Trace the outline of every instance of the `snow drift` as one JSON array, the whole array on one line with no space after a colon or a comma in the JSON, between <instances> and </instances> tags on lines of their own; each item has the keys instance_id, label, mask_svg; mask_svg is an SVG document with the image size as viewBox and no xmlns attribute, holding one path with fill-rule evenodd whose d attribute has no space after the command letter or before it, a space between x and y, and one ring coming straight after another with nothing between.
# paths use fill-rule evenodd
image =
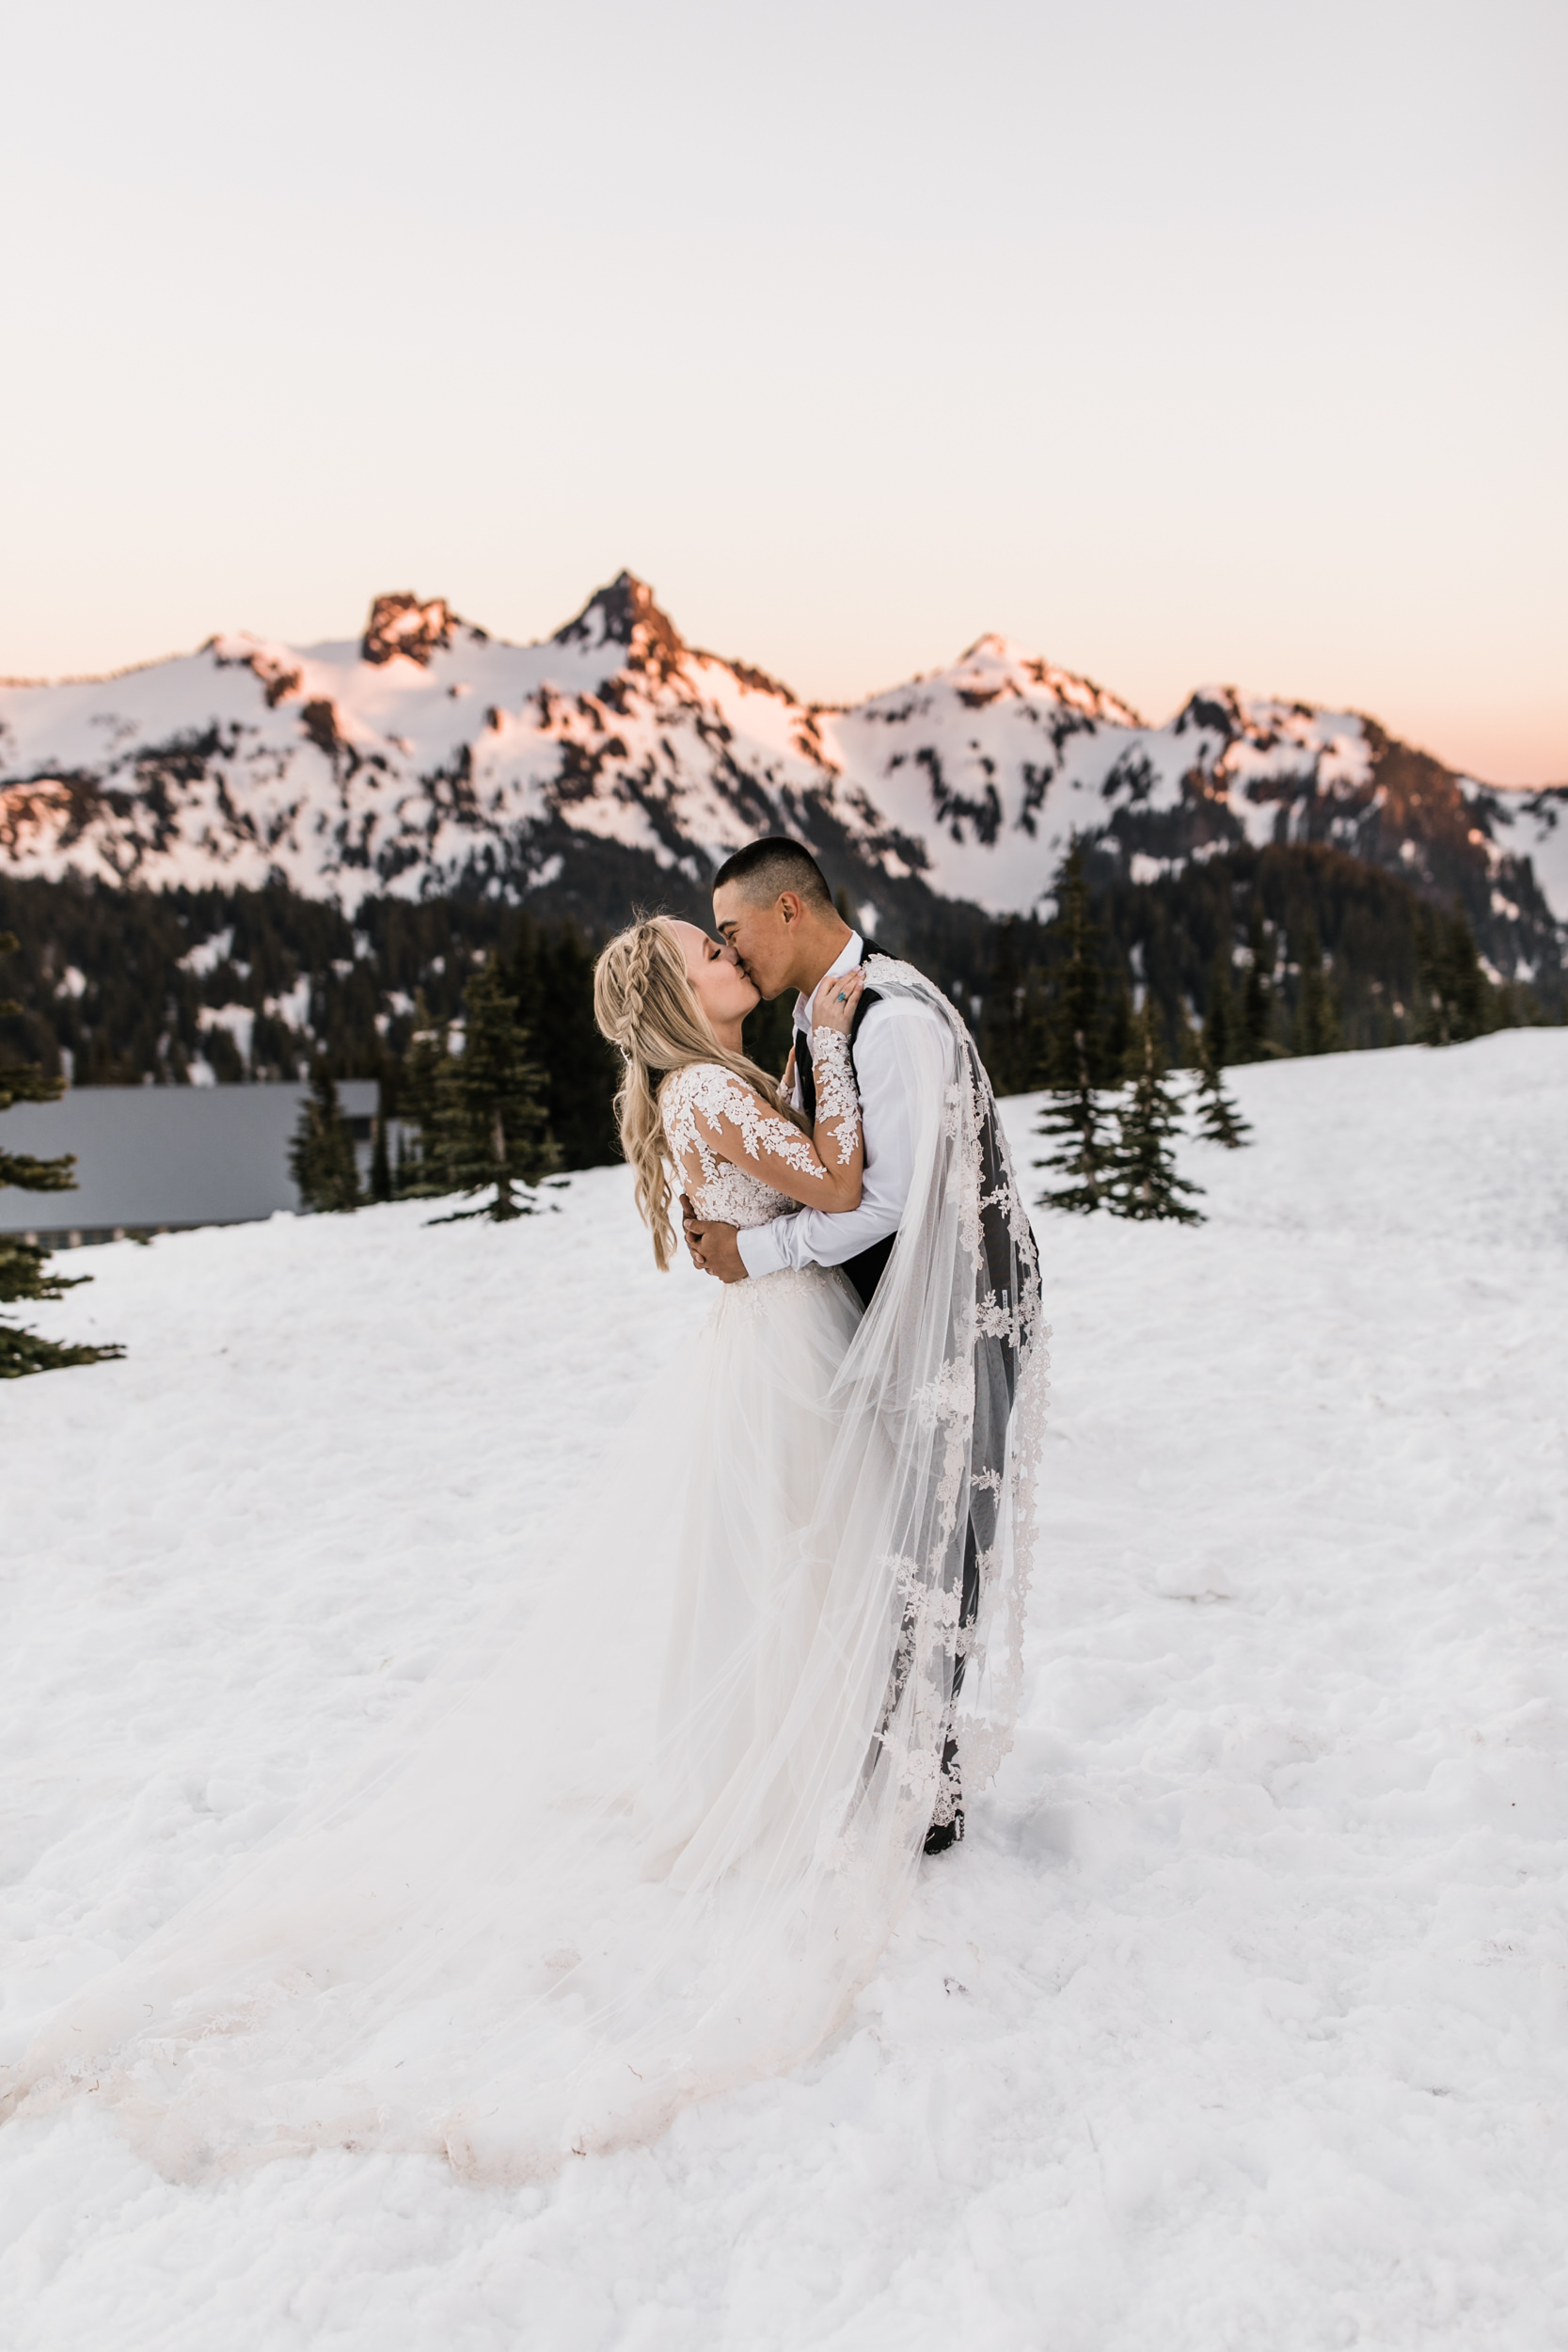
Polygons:
<instances>
[{"instance_id":1,"label":"snow drift","mask_svg":"<svg viewBox=\"0 0 1568 2352\"><path fill-rule=\"evenodd\" d=\"M315 2158L212 2191L169 2188L90 2113L0 2134L0 2298L17 2352L341 2345L797 2352L896 2343L903 2352L1214 2352L1215 2345L1554 2348L1567 2285L1568 1949L1560 1915L1568 1708L1564 1630L1568 1040L1522 1030L1451 1050L1328 1057L1232 1073L1256 1147L1185 1155L1211 1220L1197 1231L1038 1216L1056 1375L1020 1744L958 1853L934 1862L852 2023L812 2068L689 2113L666 2137L514 2197L464 2190L426 2159ZM560 1212L505 1229L425 1227L420 1203L107 1248L50 1328L128 1340L125 1362L23 1383L7 1400L4 2037L12 2050L33 2017L157 1926L458 1664L499 1599L523 1609L571 1564L534 1545L565 1481L590 1478L636 1396L707 1310L700 1277L657 1278L620 1168L573 1178ZM1035 1104L1006 1106L1022 1164Z\"/></svg>"}]
</instances>

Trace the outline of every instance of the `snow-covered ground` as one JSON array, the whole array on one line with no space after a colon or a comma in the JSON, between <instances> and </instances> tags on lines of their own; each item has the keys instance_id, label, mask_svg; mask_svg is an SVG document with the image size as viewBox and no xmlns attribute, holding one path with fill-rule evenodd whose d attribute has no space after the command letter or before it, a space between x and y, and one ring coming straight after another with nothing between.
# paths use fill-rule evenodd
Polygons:
<instances>
[{"instance_id":1,"label":"snow-covered ground","mask_svg":"<svg viewBox=\"0 0 1568 2352\"><path fill-rule=\"evenodd\" d=\"M1200 1231L1040 1217L1056 1369L1025 1717L1017 1749L958 1852L927 1866L917 1899L847 2029L805 2072L688 2113L657 2146L589 2162L520 2195L473 2191L427 2160L319 2156L214 2188L170 2186L87 2109L0 2130L0 2340L17 2352L292 2352L292 2347L793 2352L1297 2352L1297 2347L1562 2346L1568 2340L1568 1951L1560 1888L1568 1848L1568 1034L1554 1031L1236 1073L1256 1148L1190 1151L1211 1219ZM9 1386L3 1416L5 2055L40 2006L167 1915L415 1695L514 1583L546 1572L533 1533L706 1306L701 1277L657 1278L620 1169L574 1178L556 1214L508 1229L424 1227L420 1206L194 1234L93 1252L94 1286L51 1311L57 1329L123 1338L125 1362ZM1025 1150L1033 1104L1007 1106Z\"/></svg>"}]
</instances>

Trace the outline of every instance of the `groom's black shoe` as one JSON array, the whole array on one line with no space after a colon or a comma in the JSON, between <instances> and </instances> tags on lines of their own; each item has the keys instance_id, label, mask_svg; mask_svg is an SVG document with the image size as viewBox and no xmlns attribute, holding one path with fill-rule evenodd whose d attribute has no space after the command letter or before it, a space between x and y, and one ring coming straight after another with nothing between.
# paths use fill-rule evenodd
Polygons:
<instances>
[{"instance_id":1,"label":"groom's black shoe","mask_svg":"<svg viewBox=\"0 0 1568 2352\"><path fill-rule=\"evenodd\" d=\"M964 1838L964 1815L960 1809L949 1821L932 1824L926 1836L923 1851L927 1856L943 1852Z\"/></svg>"}]
</instances>

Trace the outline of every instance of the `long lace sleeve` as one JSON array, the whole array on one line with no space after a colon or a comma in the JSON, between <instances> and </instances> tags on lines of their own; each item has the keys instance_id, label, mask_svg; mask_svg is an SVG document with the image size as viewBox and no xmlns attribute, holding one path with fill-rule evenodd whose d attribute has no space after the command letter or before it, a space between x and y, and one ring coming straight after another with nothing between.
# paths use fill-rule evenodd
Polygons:
<instances>
[{"instance_id":1,"label":"long lace sleeve","mask_svg":"<svg viewBox=\"0 0 1568 2352\"><path fill-rule=\"evenodd\" d=\"M816 1086L817 1124L832 1136L834 1154L840 1167L848 1165L861 1142L861 1105L848 1038L844 1032L827 1027L813 1027L811 1042L813 1073Z\"/></svg>"},{"instance_id":2,"label":"long lace sleeve","mask_svg":"<svg viewBox=\"0 0 1568 2352\"><path fill-rule=\"evenodd\" d=\"M705 1185L712 1183L721 1162L738 1167L793 1201L822 1200L833 1175L818 1157L810 1138L791 1120L764 1103L740 1078L717 1064L689 1066L671 1076L661 1092L661 1111L671 1152L689 1179Z\"/></svg>"}]
</instances>

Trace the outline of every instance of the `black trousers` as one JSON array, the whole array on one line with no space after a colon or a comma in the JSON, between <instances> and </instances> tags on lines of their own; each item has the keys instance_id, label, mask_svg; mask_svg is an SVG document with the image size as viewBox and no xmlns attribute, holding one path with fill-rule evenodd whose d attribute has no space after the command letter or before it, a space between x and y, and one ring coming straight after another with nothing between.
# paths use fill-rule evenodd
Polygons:
<instances>
[{"instance_id":1,"label":"black trousers","mask_svg":"<svg viewBox=\"0 0 1568 2352\"><path fill-rule=\"evenodd\" d=\"M942 1851L962 1839L964 1833L961 1765L952 1720L962 1687L967 1659L961 1647L955 1658L948 1724L943 1739L937 1803L923 1849L927 1855ZM967 1632L977 1620L979 1593L978 1548L972 1519L967 1527L960 1596L959 1632Z\"/></svg>"}]
</instances>

